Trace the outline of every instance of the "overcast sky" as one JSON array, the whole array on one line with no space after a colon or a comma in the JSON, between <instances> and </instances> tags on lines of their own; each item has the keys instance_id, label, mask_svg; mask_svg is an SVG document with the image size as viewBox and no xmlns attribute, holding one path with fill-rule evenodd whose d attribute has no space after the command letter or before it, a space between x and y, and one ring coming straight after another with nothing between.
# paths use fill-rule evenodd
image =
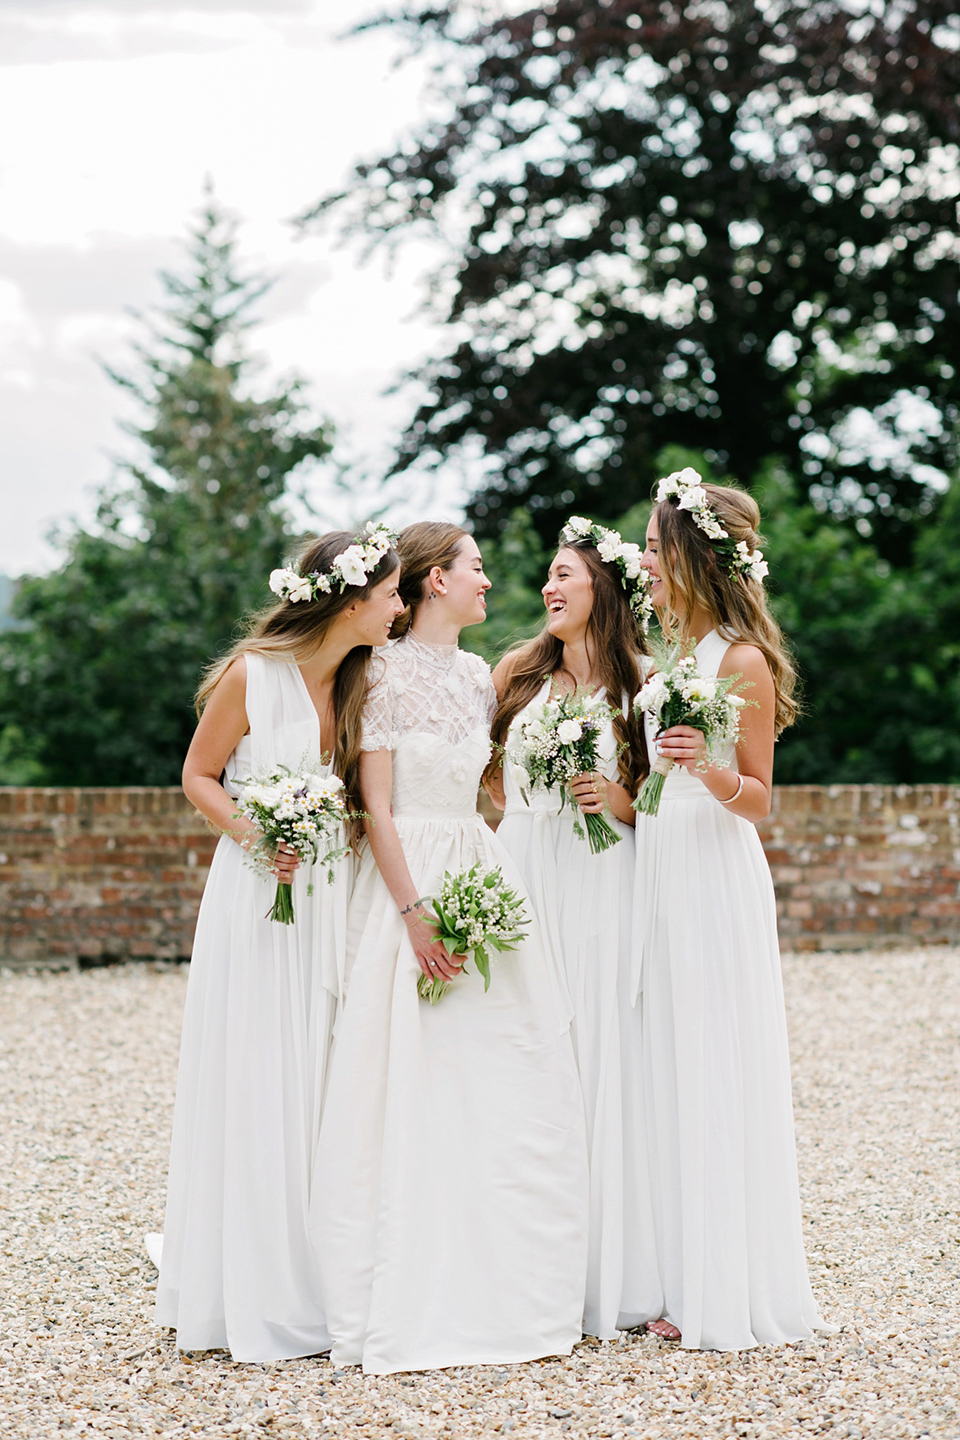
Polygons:
<instances>
[{"instance_id":1,"label":"overcast sky","mask_svg":"<svg viewBox=\"0 0 960 1440\"><path fill-rule=\"evenodd\" d=\"M91 517L93 490L111 474L110 456L125 445L116 423L125 402L100 371L97 356L123 365L135 329L128 307L145 308L160 299L157 270L181 264L180 241L209 174L223 203L242 217L241 254L282 276L261 309L267 322L255 335L274 373L296 368L308 375L319 407L339 423L347 450L369 456L374 469L413 402L380 393L398 373L427 353L437 338L418 309L422 276L432 257L423 245L409 249L392 277L378 258L362 268L357 254L335 248L331 238L298 239L288 220L344 178L351 160L387 147L420 114L423 70L417 63L395 68L397 41L381 33L340 42L342 30L379 7L374 0L71 0L0 0L0 574L48 568L56 556L43 537L55 522ZM455 514L460 488L454 476L440 482L434 508Z\"/></svg>"}]
</instances>

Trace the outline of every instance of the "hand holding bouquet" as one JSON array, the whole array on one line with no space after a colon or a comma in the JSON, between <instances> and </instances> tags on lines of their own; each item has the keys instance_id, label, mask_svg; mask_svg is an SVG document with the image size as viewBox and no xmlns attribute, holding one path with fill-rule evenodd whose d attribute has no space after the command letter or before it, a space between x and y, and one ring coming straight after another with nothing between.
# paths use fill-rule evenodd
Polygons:
<instances>
[{"instance_id":1,"label":"hand holding bouquet","mask_svg":"<svg viewBox=\"0 0 960 1440\"><path fill-rule=\"evenodd\" d=\"M561 797L561 807L570 799L568 785L578 776L597 769L599 734L613 712L606 703L589 704L581 693L566 695L533 708L521 726L518 738L506 748L506 759L526 773L527 785L520 788L527 802L527 789L557 790ZM591 852L597 854L611 847L622 838L601 813L586 813L583 817ZM578 806L574 805L574 828L579 838L585 838Z\"/></svg>"},{"instance_id":2,"label":"hand holding bouquet","mask_svg":"<svg viewBox=\"0 0 960 1440\"><path fill-rule=\"evenodd\" d=\"M264 876L272 875L278 843L283 843L304 861L326 865L328 884L333 881L335 864L348 852L342 825L347 813L342 781L336 776L307 772L296 774L283 765L266 775L246 782L237 801L237 814L253 820L261 834L250 848L251 864ZM291 884L279 881L274 901L267 918L285 924L295 923ZM312 881L308 887L308 895L313 893Z\"/></svg>"},{"instance_id":3,"label":"hand holding bouquet","mask_svg":"<svg viewBox=\"0 0 960 1440\"><path fill-rule=\"evenodd\" d=\"M439 897L432 900L436 938L441 942L449 955L463 955L472 960L478 972L483 977L485 993L490 987L489 950L504 952L513 949L523 937L527 917L516 891L506 885L499 867L482 873L479 861L468 870L445 874ZM450 983L421 973L417 982L418 995L436 1005L450 987Z\"/></svg>"},{"instance_id":4,"label":"hand holding bouquet","mask_svg":"<svg viewBox=\"0 0 960 1440\"><path fill-rule=\"evenodd\" d=\"M687 725L701 731L705 739L705 750L697 765L698 770L705 770L709 764L721 769L729 767L728 750L738 740L741 709L747 702L732 690L740 675L723 679L704 675L698 670L695 657L686 652L683 645L678 645L657 659L658 668L645 683L636 702L636 708L656 718L658 736L675 726ZM654 815L658 813L665 777L676 762L662 755L655 761L634 803L634 809L639 813Z\"/></svg>"}]
</instances>

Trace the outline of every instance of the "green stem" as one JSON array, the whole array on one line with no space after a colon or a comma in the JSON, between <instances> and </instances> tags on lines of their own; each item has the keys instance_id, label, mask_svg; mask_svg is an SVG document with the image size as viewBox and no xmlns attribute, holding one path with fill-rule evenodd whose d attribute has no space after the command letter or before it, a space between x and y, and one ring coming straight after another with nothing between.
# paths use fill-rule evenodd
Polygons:
<instances>
[{"instance_id":1,"label":"green stem","mask_svg":"<svg viewBox=\"0 0 960 1440\"><path fill-rule=\"evenodd\" d=\"M601 853L620 841L621 836L610 824L602 813L588 813L584 816L590 849L593 854Z\"/></svg>"},{"instance_id":2,"label":"green stem","mask_svg":"<svg viewBox=\"0 0 960 1440\"><path fill-rule=\"evenodd\" d=\"M294 924L294 913L292 887L289 883L278 882L273 905L266 918L284 924Z\"/></svg>"}]
</instances>

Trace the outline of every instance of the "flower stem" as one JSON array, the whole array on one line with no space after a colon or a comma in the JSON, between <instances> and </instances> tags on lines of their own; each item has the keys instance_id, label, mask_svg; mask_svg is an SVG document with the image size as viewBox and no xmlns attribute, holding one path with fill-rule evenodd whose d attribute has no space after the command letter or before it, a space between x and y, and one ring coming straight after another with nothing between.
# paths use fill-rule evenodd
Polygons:
<instances>
[{"instance_id":1,"label":"flower stem","mask_svg":"<svg viewBox=\"0 0 960 1440\"><path fill-rule=\"evenodd\" d=\"M637 813L655 816L658 812L666 776L673 767L674 762L670 759L660 756L653 764L649 775L641 788L633 806Z\"/></svg>"},{"instance_id":2,"label":"flower stem","mask_svg":"<svg viewBox=\"0 0 960 1440\"><path fill-rule=\"evenodd\" d=\"M621 837L610 824L602 813L586 813L584 817L589 845L592 853L597 854L601 853L620 841Z\"/></svg>"},{"instance_id":3,"label":"flower stem","mask_svg":"<svg viewBox=\"0 0 960 1440\"><path fill-rule=\"evenodd\" d=\"M284 924L294 924L294 912L292 892L292 887L289 883L279 882L277 888L272 908L265 918Z\"/></svg>"},{"instance_id":4,"label":"flower stem","mask_svg":"<svg viewBox=\"0 0 960 1440\"><path fill-rule=\"evenodd\" d=\"M431 978L421 972L417 981L417 991L420 998L426 1000L432 1005L436 1005L451 987L449 982L444 981L437 977Z\"/></svg>"}]
</instances>

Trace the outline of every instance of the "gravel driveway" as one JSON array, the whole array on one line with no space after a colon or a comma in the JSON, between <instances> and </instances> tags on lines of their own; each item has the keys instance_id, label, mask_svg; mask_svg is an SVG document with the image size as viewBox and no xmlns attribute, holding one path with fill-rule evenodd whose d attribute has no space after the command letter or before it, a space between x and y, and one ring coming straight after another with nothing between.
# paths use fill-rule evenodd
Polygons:
<instances>
[{"instance_id":1,"label":"gravel driveway","mask_svg":"<svg viewBox=\"0 0 960 1440\"><path fill-rule=\"evenodd\" d=\"M0 1436L150 1435L469 1436L713 1437L732 1436L960 1437L960 951L933 949L914 953L797 956L785 958L802 1185L812 1279L826 1315L844 1327L836 1337L742 1354L687 1354L645 1335L581 1344L571 1358L504 1369L467 1369L368 1379L318 1360L241 1366L218 1354L177 1356L169 1335L150 1323L155 1273L141 1246L143 1232L160 1228L185 972L142 965L80 973L0 974L0 1063L3 1105L0 1139Z\"/></svg>"}]
</instances>

